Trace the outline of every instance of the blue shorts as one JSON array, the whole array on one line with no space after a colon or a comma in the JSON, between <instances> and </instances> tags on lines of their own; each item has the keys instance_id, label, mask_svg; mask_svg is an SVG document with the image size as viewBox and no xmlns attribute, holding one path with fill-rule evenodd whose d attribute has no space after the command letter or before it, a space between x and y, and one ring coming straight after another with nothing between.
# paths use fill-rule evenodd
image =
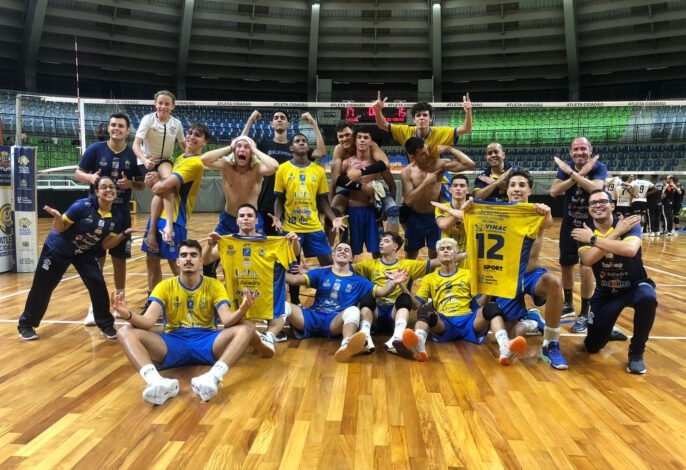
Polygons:
<instances>
[{"instance_id":1,"label":"blue shorts","mask_svg":"<svg viewBox=\"0 0 686 470\"><path fill-rule=\"evenodd\" d=\"M446 316L439 313L439 317L443 320L445 330L442 335L438 337L432 334L432 341L438 343L451 341L459 339L467 341L476 344L483 344L487 338L488 327L483 331L478 333L474 331L474 323L476 316L476 309L469 314L458 316Z\"/></svg>"},{"instance_id":2,"label":"blue shorts","mask_svg":"<svg viewBox=\"0 0 686 470\"><path fill-rule=\"evenodd\" d=\"M372 334L392 334L395 327L395 321L393 317L393 310L395 306L394 304L378 304L376 309L377 317L372 328Z\"/></svg>"},{"instance_id":3,"label":"blue shorts","mask_svg":"<svg viewBox=\"0 0 686 470\"><path fill-rule=\"evenodd\" d=\"M436 244L440 238L441 233L436 223L435 216L433 212L429 214L422 214L410 209L406 225L405 235L406 239L405 252L414 252L419 250L425 246L431 250L436 250Z\"/></svg>"},{"instance_id":4,"label":"blue shorts","mask_svg":"<svg viewBox=\"0 0 686 470\"><path fill-rule=\"evenodd\" d=\"M297 233L305 257L314 257L314 256L331 254L332 252L329 242L323 230L315 232Z\"/></svg>"},{"instance_id":5,"label":"blue shorts","mask_svg":"<svg viewBox=\"0 0 686 470\"><path fill-rule=\"evenodd\" d=\"M212 347L221 331L201 328L180 328L167 333L159 333L167 348L167 354L159 369L165 369L189 365L211 365L215 363L216 359L212 353Z\"/></svg>"},{"instance_id":6,"label":"blue shorts","mask_svg":"<svg viewBox=\"0 0 686 470\"><path fill-rule=\"evenodd\" d=\"M173 245L168 244L162 240L161 232L166 224L166 220L162 218L158 220L157 229L155 233L157 242L159 247L159 251L151 251L147 245L147 239L150 228L150 218L148 222L141 249L144 253L165 259L169 259L174 260L178 258L178 252L180 243L187 238L187 233L186 228L176 223L173 224L173 229L174 233L173 240L174 244Z\"/></svg>"},{"instance_id":7,"label":"blue shorts","mask_svg":"<svg viewBox=\"0 0 686 470\"><path fill-rule=\"evenodd\" d=\"M320 337L331 338L330 329L331 322L339 313L322 313L306 308L301 308L304 320L304 328L302 338Z\"/></svg>"},{"instance_id":8,"label":"blue shorts","mask_svg":"<svg viewBox=\"0 0 686 470\"><path fill-rule=\"evenodd\" d=\"M497 297L496 302L502 309L504 313L504 319L507 321L513 321L525 318L527 314L527 310L525 302L525 295L527 294L535 299L535 287L542 276L548 272L545 268L538 268L525 274L522 280L521 288L514 299L510 299Z\"/></svg>"},{"instance_id":9,"label":"blue shorts","mask_svg":"<svg viewBox=\"0 0 686 470\"><path fill-rule=\"evenodd\" d=\"M368 253L374 253L379 251L380 233L383 230L377 222L377 216L375 207L371 206L361 207L354 207L348 206L350 239L353 255L357 255L363 253L363 245L365 246Z\"/></svg>"},{"instance_id":10,"label":"blue shorts","mask_svg":"<svg viewBox=\"0 0 686 470\"><path fill-rule=\"evenodd\" d=\"M218 224L215 229L218 234L223 236L224 235L235 234L239 233L239 228L237 224L236 217L233 216L224 211L220 215ZM262 216L258 212L258 219L256 227L256 231L260 233L264 233L264 224Z\"/></svg>"}]
</instances>

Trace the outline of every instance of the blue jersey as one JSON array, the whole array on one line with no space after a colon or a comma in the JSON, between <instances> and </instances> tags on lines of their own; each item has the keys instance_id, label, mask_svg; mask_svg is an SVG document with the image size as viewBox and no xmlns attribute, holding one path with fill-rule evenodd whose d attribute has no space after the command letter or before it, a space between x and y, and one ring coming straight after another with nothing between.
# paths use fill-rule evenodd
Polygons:
<instances>
[{"instance_id":1,"label":"blue jersey","mask_svg":"<svg viewBox=\"0 0 686 470\"><path fill-rule=\"evenodd\" d=\"M565 193L565 197L563 217L562 223L564 227L581 228L585 222L591 228L593 224L588 212L588 205L589 193L584 190L580 185L574 184ZM589 181L600 180L604 183L607 177L607 166L603 163L598 161L586 177ZM560 169L555 176L556 180L565 181L571 177ZM573 161L567 161L568 165L572 168L576 168Z\"/></svg>"},{"instance_id":2,"label":"blue jersey","mask_svg":"<svg viewBox=\"0 0 686 470\"><path fill-rule=\"evenodd\" d=\"M52 250L58 254L68 258L85 253L94 248L100 246L100 242L108 236L117 234L121 229L121 214L116 211L104 213L99 209L96 197L90 197L78 200L68 208L62 216L63 220L71 225L63 232L51 231L44 242Z\"/></svg>"},{"instance_id":3,"label":"blue jersey","mask_svg":"<svg viewBox=\"0 0 686 470\"><path fill-rule=\"evenodd\" d=\"M95 173L100 170L100 176L110 176L115 183L125 175L130 180L142 177L137 162L137 158L131 148L127 146L125 149L118 153L115 152L109 147L108 142L98 142L88 146L79 162L78 167L85 172L90 173ZM130 210L129 203L132 193L132 189L123 189L117 188L117 197L113 203L118 208L127 212ZM94 189L91 185L91 194L94 194Z\"/></svg>"},{"instance_id":4,"label":"blue jersey","mask_svg":"<svg viewBox=\"0 0 686 470\"><path fill-rule=\"evenodd\" d=\"M497 202L508 202L507 192L507 188L496 188L486 200L486 201ZM480 179L479 180L479 176L484 176L495 179L498 179L498 175L493 175L491 167L489 167L481 173L475 178L474 185L474 190L482 189L489 185ZM515 166L508 162L504 162L504 166L503 173L512 168L519 168Z\"/></svg>"},{"instance_id":5,"label":"blue jersey","mask_svg":"<svg viewBox=\"0 0 686 470\"><path fill-rule=\"evenodd\" d=\"M332 267L318 268L308 272L305 276L307 280L307 285L316 289L315 301L310 309L320 313L331 314L338 313L351 306L357 305L364 295L375 292L376 287L372 282L361 276L356 274L352 274L344 276L336 274L332 271Z\"/></svg>"},{"instance_id":6,"label":"blue jersey","mask_svg":"<svg viewBox=\"0 0 686 470\"><path fill-rule=\"evenodd\" d=\"M636 286L648 278L646 271L642 263L641 249L640 247L637 253L634 257L627 257L614 254L608 252L604 257L592 266L596 282L596 291L608 294L612 294L621 293ZM621 240L636 238L641 241L642 229L639 223L628 232L620 237ZM593 234L603 238L612 233L618 222L618 219L614 219L612 228L606 233L602 233L596 229ZM579 248L579 252L591 248L590 244L584 244Z\"/></svg>"}]
</instances>

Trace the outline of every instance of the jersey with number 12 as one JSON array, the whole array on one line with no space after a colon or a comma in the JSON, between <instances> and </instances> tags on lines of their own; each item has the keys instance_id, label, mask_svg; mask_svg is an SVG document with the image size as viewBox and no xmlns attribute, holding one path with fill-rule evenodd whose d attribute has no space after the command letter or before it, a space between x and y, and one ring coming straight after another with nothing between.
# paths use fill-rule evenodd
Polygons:
<instances>
[{"instance_id":1,"label":"jersey with number 12","mask_svg":"<svg viewBox=\"0 0 686 470\"><path fill-rule=\"evenodd\" d=\"M533 203L510 203L475 200L470 211L466 212L464 224L467 235L467 247L469 267L472 275L472 295L477 293L505 298L514 298L521 289L520 284L528 262L531 248L545 217L536 212Z\"/></svg>"}]
</instances>

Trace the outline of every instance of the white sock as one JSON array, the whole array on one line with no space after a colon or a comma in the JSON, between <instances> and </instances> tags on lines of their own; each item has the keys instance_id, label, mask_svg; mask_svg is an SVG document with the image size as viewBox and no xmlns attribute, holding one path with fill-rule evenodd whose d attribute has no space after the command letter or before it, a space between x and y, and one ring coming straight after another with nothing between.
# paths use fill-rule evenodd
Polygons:
<instances>
[{"instance_id":1,"label":"white sock","mask_svg":"<svg viewBox=\"0 0 686 470\"><path fill-rule=\"evenodd\" d=\"M366 336L370 336L371 324L371 322L367 320L362 320L361 322L360 331L364 332Z\"/></svg>"},{"instance_id":2,"label":"white sock","mask_svg":"<svg viewBox=\"0 0 686 470\"><path fill-rule=\"evenodd\" d=\"M426 341L428 335L426 331L422 329L418 329L414 331L419 338L419 341L420 339L419 346L420 350L424 349Z\"/></svg>"},{"instance_id":3,"label":"white sock","mask_svg":"<svg viewBox=\"0 0 686 470\"><path fill-rule=\"evenodd\" d=\"M397 338L401 338L402 336L403 331L407 328L407 320L396 320L394 329L393 336Z\"/></svg>"},{"instance_id":4,"label":"white sock","mask_svg":"<svg viewBox=\"0 0 686 470\"><path fill-rule=\"evenodd\" d=\"M546 326L544 328L544 334L543 347L547 346L551 341L559 341L560 332L560 328L553 328Z\"/></svg>"},{"instance_id":5,"label":"white sock","mask_svg":"<svg viewBox=\"0 0 686 470\"><path fill-rule=\"evenodd\" d=\"M157 370L153 364L147 364L141 368L139 372L142 377L146 382L149 385L162 379L163 377L159 374Z\"/></svg>"},{"instance_id":6,"label":"white sock","mask_svg":"<svg viewBox=\"0 0 686 470\"><path fill-rule=\"evenodd\" d=\"M495 333L495 337L501 349L507 349L509 342L510 341L506 330L503 329L496 332Z\"/></svg>"},{"instance_id":7,"label":"white sock","mask_svg":"<svg viewBox=\"0 0 686 470\"><path fill-rule=\"evenodd\" d=\"M209 373L218 381L216 382L221 382L224 376L229 370L229 366L225 363L221 361L217 361L210 370Z\"/></svg>"},{"instance_id":8,"label":"white sock","mask_svg":"<svg viewBox=\"0 0 686 470\"><path fill-rule=\"evenodd\" d=\"M350 339L350 337L343 337L341 344L341 347L343 347L347 345Z\"/></svg>"}]
</instances>

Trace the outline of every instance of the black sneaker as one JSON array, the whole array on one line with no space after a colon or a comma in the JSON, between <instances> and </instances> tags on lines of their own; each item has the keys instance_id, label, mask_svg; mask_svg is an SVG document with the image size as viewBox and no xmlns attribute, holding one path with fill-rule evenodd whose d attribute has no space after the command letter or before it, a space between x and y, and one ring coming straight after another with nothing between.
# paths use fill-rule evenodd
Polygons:
<instances>
[{"instance_id":1,"label":"black sneaker","mask_svg":"<svg viewBox=\"0 0 686 470\"><path fill-rule=\"evenodd\" d=\"M575 316L575 312L573 304L565 303L563 305L563 309L561 314L561 318L563 318Z\"/></svg>"},{"instance_id":2,"label":"black sneaker","mask_svg":"<svg viewBox=\"0 0 686 470\"><path fill-rule=\"evenodd\" d=\"M629 359L627 367L627 372L633 374L645 374L647 371L643 358L643 354L638 356L629 356Z\"/></svg>"},{"instance_id":3,"label":"black sneaker","mask_svg":"<svg viewBox=\"0 0 686 470\"><path fill-rule=\"evenodd\" d=\"M31 327L22 326L18 326L18 330L20 337L23 341L30 341L39 339L39 337L35 331L35 329Z\"/></svg>"},{"instance_id":4,"label":"black sneaker","mask_svg":"<svg viewBox=\"0 0 686 470\"><path fill-rule=\"evenodd\" d=\"M102 328L101 332L103 336L104 336L108 339L117 339L117 331L113 326L110 326Z\"/></svg>"},{"instance_id":5,"label":"black sneaker","mask_svg":"<svg viewBox=\"0 0 686 470\"><path fill-rule=\"evenodd\" d=\"M275 336L275 342L279 343L287 341L287 339L288 339L286 334L283 330L276 335Z\"/></svg>"},{"instance_id":6,"label":"black sneaker","mask_svg":"<svg viewBox=\"0 0 686 470\"><path fill-rule=\"evenodd\" d=\"M622 332L619 328L615 327L613 327L610 337L609 341L626 341L628 340L628 336Z\"/></svg>"}]
</instances>

